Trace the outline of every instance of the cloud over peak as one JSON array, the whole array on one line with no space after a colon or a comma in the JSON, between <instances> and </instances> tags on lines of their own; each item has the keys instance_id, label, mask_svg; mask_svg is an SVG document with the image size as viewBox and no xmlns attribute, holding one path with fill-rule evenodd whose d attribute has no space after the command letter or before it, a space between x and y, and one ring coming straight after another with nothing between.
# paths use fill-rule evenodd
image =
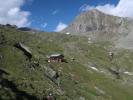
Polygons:
<instances>
[{"instance_id":1,"label":"cloud over peak","mask_svg":"<svg viewBox=\"0 0 133 100\"><path fill-rule=\"evenodd\" d=\"M85 11L93 9L97 9L105 13L117 16L124 17L128 17L133 18L133 0L120 0L118 4L116 6L114 5L109 4L94 6L92 6L85 4L80 7L80 11Z\"/></svg>"},{"instance_id":2,"label":"cloud over peak","mask_svg":"<svg viewBox=\"0 0 133 100\"><path fill-rule=\"evenodd\" d=\"M0 24L8 24L17 25L18 27L27 26L31 23L28 21L28 17L30 14L31 13L27 11L23 11L22 12L21 7L24 3L25 0L5 0L3 3L3 0L0 0L1 4L0 2Z\"/></svg>"},{"instance_id":3,"label":"cloud over peak","mask_svg":"<svg viewBox=\"0 0 133 100\"><path fill-rule=\"evenodd\" d=\"M68 25L61 22L59 22L58 25L57 25L55 30L53 31L58 32L59 32L66 28L67 26Z\"/></svg>"}]
</instances>

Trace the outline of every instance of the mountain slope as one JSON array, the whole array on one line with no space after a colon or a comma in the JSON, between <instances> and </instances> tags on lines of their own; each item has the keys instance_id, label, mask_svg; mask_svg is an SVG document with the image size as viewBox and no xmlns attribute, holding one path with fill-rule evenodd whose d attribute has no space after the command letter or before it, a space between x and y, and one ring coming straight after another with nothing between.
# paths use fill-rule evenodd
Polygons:
<instances>
[{"instance_id":1,"label":"mountain slope","mask_svg":"<svg viewBox=\"0 0 133 100\"><path fill-rule=\"evenodd\" d=\"M133 53L131 51L119 50L114 50L115 56L111 62L108 55L108 51L112 45L112 44L105 42L101 42L93 44L88 44L88 38L83 36L78 36L61 34L57 33L46 33L42 32L35 34L29 32L25 32L12 28L3 27L5 28L0 28L0 99L3 100L21 100L19 99L26 100L45 100L49 93L52 93L54 97L58 100L118 100L132 100L133 98L132 92L133 88L132 76L133 70L133 66L132 68L133 63L132 58ZM53 53L63 53L67 62L59 63L47 63L47 56ZM22 49L16 48L15 44L20 42L31 51L32 57L30 60ZM56 79L51 76L57 71L60 77Z\"/></svg>"}]
</instances>

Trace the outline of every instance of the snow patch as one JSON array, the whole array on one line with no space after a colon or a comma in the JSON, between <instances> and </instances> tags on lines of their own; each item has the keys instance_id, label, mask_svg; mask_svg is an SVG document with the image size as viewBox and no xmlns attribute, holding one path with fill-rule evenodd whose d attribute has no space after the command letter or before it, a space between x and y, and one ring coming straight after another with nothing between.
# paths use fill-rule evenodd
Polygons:
<instances>
[{"instance_id":1,"label":"snow patch","mask_svg":"<svg viewBox=\"0 0 133 100\"><path fill-rule=\"evenodd\" d=\"M96 67L90 67L92 70L99 71Z\"/></svg>"},{"instance_id":2,"label":"snow patch","mask_svg":"<svg viewBox=\"0 0 133 100\"><path fill-rule=\"evenodd\" d=\"M133 73L127 71L123 73L131 76L133 75Z\"/></svg>"},{"instance_id":3,"label":"snow patch","mask_svg":"<svg viewBox=\"0 0 133 100\"><path fill-rule=\"evenodd\" d=\"M66 35L70 35L69 31L68 33L67 31Z\"/></svg>"}]
</instances>

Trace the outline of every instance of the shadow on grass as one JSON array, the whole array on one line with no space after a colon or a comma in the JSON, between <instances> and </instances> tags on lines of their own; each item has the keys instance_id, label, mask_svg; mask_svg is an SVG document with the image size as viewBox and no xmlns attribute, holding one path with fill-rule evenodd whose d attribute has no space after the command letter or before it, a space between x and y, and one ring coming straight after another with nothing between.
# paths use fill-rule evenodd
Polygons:
<instances>
[{"instance_id":1,"label":"shadow on grass","mask_svg":"<svg viewBox=\"0 0 133 100\"><path fill-rule=\"evenodd\" d=\"M9 75L8 73L1 69L0 70L0 77L1 75L0 80L0 84L2 87L3 88L7 88L11 90L15 95L15 99L18 100L38 100L37 97L29 94L24 91L19 90L15 84L11 81L10 81L7 79L3 78L3 76L4 74ZM2 99L1 98L1 100L2 100Z\"/></svg>"}]
</instances>

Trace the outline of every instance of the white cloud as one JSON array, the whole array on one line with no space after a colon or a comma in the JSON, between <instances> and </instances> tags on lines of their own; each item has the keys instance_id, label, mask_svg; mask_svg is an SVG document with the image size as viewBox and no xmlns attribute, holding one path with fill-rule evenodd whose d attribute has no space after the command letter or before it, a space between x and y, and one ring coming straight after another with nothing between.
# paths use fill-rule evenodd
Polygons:
<instances>
[{"instance_id":1,"label":"white cloud","mask_svg":"<svg viewBox=\"0 0 133 100\"><path fill-rule=\"evenodd\" d=\"M21 7L24 3L25 0L3 0L5 1L1 0L0 0L1 4L0 2L0 24L8 24L17 25L18 27L27 26L31 23L28 21L28 17L30 14L31 13L27 11L23 11L22 12Z\"/></svg>"},{"instance_id":2,"label":"white cloud","mask_svg":"<svg viewBox=\"0 0 133 100\"><path fill-rule=\"evenodd\" d=\"M60 21L55 30L56 32L60 32L61 31L67 27L67 24L65 24L61 22Z\"/></svg>"},{"instance_id":3,"label":"white cloud","mask_svg":"<svg viewBox=\"0 0 133 100\"><path fill-rule=\"evenodd\" d=\"M116 6L114 5L109 4L94 6L92 6L85 4L80 7L80 11L84 11L93 9L97 9L105 13L110 14L117 16L124 17L128 17L133 18L133 0L120 0L118 4Z\"/></svg>"},{"instance_id":4,"label":"white cloud","mask_svg":"<svg viewBox=\"0 0 133 100\"><path fill-rule=\"evenodd\" d=\"M78 9L81 11L86 11L96 8L94 6L86 5L88 4L84 4Z\"/></svg>"},{"instance_id":5,"label":"white cloud","mask_svg":"<svg viewBox=\"0 0 133 100\"><path fill-rule=\"evenodd\" d=\"M59 10L56 10L52 12L52 15L57 15L55 14L59 13Z\"/></svg>"},{"instance_id":6,"label":"white cloud","mask_svg":"<svg viewBox=\"0 0 133 100\"><path fill-rule=\"evenodd\" d=\"M46 22L42 24L41 25L42 28L46 28L48 24Z\"/></svg>"}]
</instances>

